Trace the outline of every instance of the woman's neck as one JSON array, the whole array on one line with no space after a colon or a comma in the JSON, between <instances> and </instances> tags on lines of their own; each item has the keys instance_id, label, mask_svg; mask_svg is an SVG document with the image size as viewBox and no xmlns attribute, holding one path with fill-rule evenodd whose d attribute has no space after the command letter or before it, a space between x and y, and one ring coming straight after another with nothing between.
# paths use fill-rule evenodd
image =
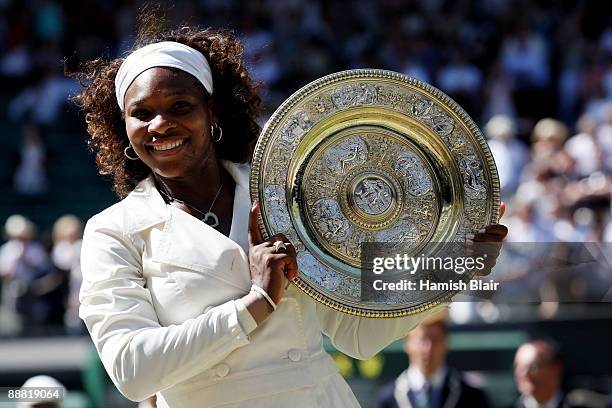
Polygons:
<instances>
[{"instance_id":1,"label":"woman's neck","mask_svg":"<svg viewBox=\"0 0 612 408\"><path fill-rule=\"evenodd\" d=\"M224 181L229 176L227 173L217 161L209 161L207 166L201 168L191 174L173 178L168 178L155 174L155 181L158 188L162 193L176 200L182 201L196 207L205 212L218 195Z\"/></svg>"}]
</instances>

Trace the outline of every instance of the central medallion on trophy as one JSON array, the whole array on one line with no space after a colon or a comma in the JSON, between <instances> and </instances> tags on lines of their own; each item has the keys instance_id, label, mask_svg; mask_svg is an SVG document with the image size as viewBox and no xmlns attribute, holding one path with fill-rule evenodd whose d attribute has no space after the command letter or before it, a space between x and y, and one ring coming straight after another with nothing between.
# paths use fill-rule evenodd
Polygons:
<instances>
[{"instance_id":1,"label":"central medallion on trophy","mask_svg":"<svg viewBox=\"0 0 612 408\"><path fill-rule=\"evenodd\" d=\"M385 212L390 208L393 198L393 193L390 185L382 178L370 176L367 176L359 181L353 190L353 199L356 206L366 215L379 215Z\"/></svg>"},{"instance_id":2,"label":"central medallion on trophy","mask_svg":"<svg viewBox=\"0 0 612 408\"><path fill-rule=\"evenodd\" d=\"M345 174L340 181L337 192L340 205L347 218L357 225L368 230L377 230L383 228L396 221L402 206L402 193L400 184L385 166L372 166L365 163L353 168Z\"/></svg>"},{"instance_id":3,"label":"central medallion on trophy","mask_svg":"<svg viewBox=\"0 0 612 408\"><path fill-rule=\"evenodd\" d=\"M436 225L440 209L433 180L433 174L425 156L410 142L387 129L378 129L367 126L355 126L321 139L313 150L299 182L303 215L314 240L330 254L352 266L359 267L361 258L360 242L394 242L416 248L428 239Z\"/></svg>"}]
</instances>

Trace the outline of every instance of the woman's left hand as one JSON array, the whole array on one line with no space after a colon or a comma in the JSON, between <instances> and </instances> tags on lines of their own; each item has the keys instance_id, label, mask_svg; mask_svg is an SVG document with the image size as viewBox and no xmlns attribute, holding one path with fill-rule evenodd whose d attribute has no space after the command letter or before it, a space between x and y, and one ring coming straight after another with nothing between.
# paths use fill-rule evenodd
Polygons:
<instances>
[{"instance_id":1,"label":"woman's left hand","mask_svg":"<svg viewBox=\"0 0 612 408\"><path fill-rule=\"evenodd\" d=\"M467 234L465 239L466 249L466 255L473 257L485 257L484 263L485 267L483 269L476 272L478 275L485 276L489 274L495 265L501 251L502 243L508 232L507 227L501 224L492 224L485 227L473 234ZM500 203L499 218L503 217L506 207L504 202Z\"/></svg>"}]
</instances>

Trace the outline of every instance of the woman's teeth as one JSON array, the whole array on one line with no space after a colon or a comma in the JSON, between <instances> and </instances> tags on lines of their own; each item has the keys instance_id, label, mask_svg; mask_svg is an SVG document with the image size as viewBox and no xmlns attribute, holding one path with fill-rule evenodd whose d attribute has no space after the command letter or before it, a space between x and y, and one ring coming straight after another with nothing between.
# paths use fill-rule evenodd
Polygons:
<instances>
[{"instance_id":1,"label":"woman's teeth","mask_svg":"<svg viewBox=\"0 0 612 408\"><path fill-rule=\"evenodd\" d=\"M153 145L153 149L157 151L162 151L171 149L179 146L184 143L184 139L170 143L157 145Z\"/></svg>"}]
</instances>

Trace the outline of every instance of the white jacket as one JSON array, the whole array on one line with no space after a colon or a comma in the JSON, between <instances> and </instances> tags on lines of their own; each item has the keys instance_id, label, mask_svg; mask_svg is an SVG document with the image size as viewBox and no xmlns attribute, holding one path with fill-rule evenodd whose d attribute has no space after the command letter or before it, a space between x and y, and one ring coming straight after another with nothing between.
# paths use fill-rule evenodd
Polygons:
<instances>
[{"instance_id":1,"label":"white jacket","mask_svg":"<svg viewBox=\"0 0 612 408\"><path fill-rule=\"evenodd\" d=\"M112 381L127 398L138 401L157 393L159 407L355 407L359 405L347 384L338 373L333 361L322 348L322 333L328 335L335 347L352 357L366 360L410 330L428 313L401 319L371 319L355 317L337 312L317 303L291 284L275 311L259 327L239 299L249 292L251 284L247 255L247 232L250 203L248 188L249 167L223 161L236 182L232 224L229 238L183 211L164 202L150 178L143 181L125 199L93 217L86 225L82 249L83 282L80 294L80 315L86 324L103 363Z\"/></svg>"}]
</instances>

